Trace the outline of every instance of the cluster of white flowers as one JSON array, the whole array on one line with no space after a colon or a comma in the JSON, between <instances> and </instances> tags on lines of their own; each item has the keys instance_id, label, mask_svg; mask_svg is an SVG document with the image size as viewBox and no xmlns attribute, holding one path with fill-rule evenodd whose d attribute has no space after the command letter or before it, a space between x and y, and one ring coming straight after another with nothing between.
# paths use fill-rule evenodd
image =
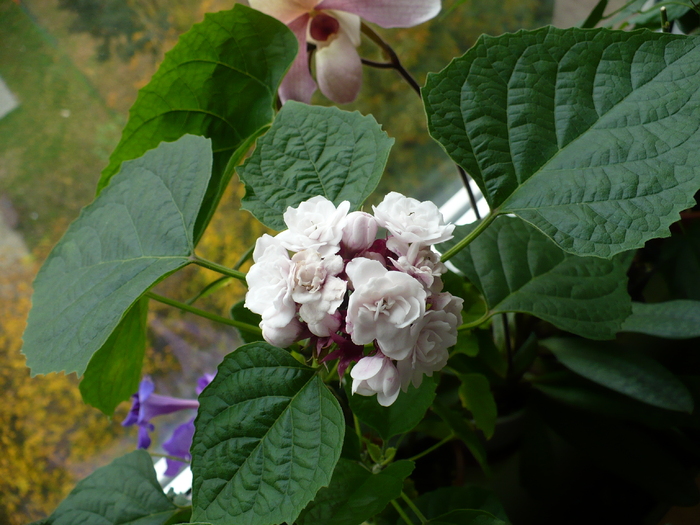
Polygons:
<instances>
[{"instance_id":1,"label":"cluster of white flowers","mask_svg":"<svg viewBox=\"0 0 700 525\"><path fill-rule=\"evenodd\" d=\"M357 362L351 372L353 393L378 396L379 403L387 407L396 400L400 389L407 390L409 384L420 386L424 374L429 375L445 366L448 356L447 349L456 343L457 327L461 321L462 299L442 291L441 276L446 270L431 246L452 238L453 225L446 223L434 203L420 201L392 192L374 210L374 215L363 212L349 212L350 205L346 200L337 207L324 197L315 197L285 212L284 219L288 229L275 236L264 235L257 241L253 256L254 263L247 275L248 289L245 306L262 317L261 326L265 340L274 345L284 347L302 339L315 338L317 349L321 352L335 344L338 348L324 359L340 359L339 372L341 376L350 362ZM387 238L376 239L380 227L387 231ZM364 354L364 345L374 345L370 356Z\"/></svg>"}]
</instances>

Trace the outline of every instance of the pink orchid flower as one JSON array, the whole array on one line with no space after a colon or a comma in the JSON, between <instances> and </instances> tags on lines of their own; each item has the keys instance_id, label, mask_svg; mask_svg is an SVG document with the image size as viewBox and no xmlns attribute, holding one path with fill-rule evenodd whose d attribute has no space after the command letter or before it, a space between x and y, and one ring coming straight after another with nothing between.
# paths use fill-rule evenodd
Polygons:
<instances>
[{"instance_id":1,"label":"pink orchid flower","mask_svg":"<svg viewBox=\"0 0 700 525\"><path fill-rule=\"evenodd\" d=\"M433 18L439 12L441 5L440 0L249 0L250 6L282 21L293 31L299 43L299 53L282 83L279 92L282 101L295 100L308 103L317 86L309 71L308 56L306 52L308 42L316 46L315 58L318 86L323 94L336 103L349 103L355 99L361 87L362 79L362 63L356 48L360 45L361 18L385 28L411 27Z\"/></svg>"}]
</instances>

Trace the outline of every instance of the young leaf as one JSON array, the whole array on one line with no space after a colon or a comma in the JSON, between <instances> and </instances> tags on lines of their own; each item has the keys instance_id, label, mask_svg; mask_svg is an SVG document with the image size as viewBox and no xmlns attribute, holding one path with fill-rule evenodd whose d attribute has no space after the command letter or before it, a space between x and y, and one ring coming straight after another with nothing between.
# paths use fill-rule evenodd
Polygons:
<instances>
[{"instance_id":1,"label":"young leaf","mask_svg":"<svg viewBox=\"0 0 700 525\"><path fill-rule=\"evenodd\" d=\"M192 445L193 497L192 519L219 525L234 523L238 525L272 525L284 522L292 523L321 487L328 485L342 448L345 426L342 411L335 398L312 369L298 362L285 351L260 341L242 346L224 359L214 380L199 397L200 407L195 424L196 429Z\"/></svg>"},{"instance_id":2,"label":"young leaf","mask_svg":"<svg viewBox=\"0 0 700 525\"><path fill-rule=\"evenodd\" d=\"M146 332L148 305L148 298L141 298L131 307L117 327L104 344L91 358L80 385L80 391L84 402L97 408L107 415L112 416L117 405L121 402L127 400L138 390L143 360L146 348Z\"/></svg>"},{"instance_id":3,"label":"young leaf","mask_svg":"<svg viewBox=\"0 0 700 525\"><path fill-rule=\"evenodd\" d=\"M74 525L78 523L120 524L163 525L181 511L166 496L158 483L150 455L145 450L137 450L115 460L107 466L98 469L89 476L78 483L67 497L45 521L45 525Z\"/></svg>"},{"instance_id":4,"label":"young leaf","mask_svg":"<svg viewBox=\"0 0 700 525\"><path fill-rule=\"evenodd\" d=\"M321 489L316 497L302 513L297 520L297 525L359 525L383 510L390 501L399 497L401 493L404 479L410 475L414 467L413 462L405 460L395 462L377 474L373 474L358 463L340 458L333 475L330 485L326 488Z\"/></svg>"},{"instance_id":5,"label":"young leaf","mask_svg":"<svg viewBox=\"0 0 700 525\"><path fill-rule=\"evenodd\" d=\"M154 284L167 275L190 263L194 245L193 228L211 172L211 155L210 140L199 137L186 136L173 143L165 143L140 158L124 163L120 172L94 202L86 207L47 258L34 283L33 305L25 332L23 351L33 375L61 371L83 373L94 353L102 347L134 302Z\"/></svg>"},{"instance_id":6,"label":"young leaf","mask_svg":"<svg viewBox=\"0 0 700 525\"><path fill-rule=\"evenodd\" d=\"M258 141L257 146L251 157L237 171L247 189L241 205L265 225L276 230L287 229L282 217L288 206L295 207L303 201L318 195L324 196L337 205L344 200L350 201L352 209L357 209L376 187L381 177L393 142L372 117L340 110L334 107L311 106L289 100L282 108L268 133Z\"/></svg>"},{"instance_id":7,"label":"young leaf","mask_svg":"<svg viewBox=\"0 0 700 525\"><path fill-rule=\"evenodd\" d=\"M614 347L601 349L600 344L574 338L552 338L541 341L541 344L551 351L561 363L572 371L594 382L643 402L657 407L689 413L693 411L694 401L686 386L673 374L656 361L643 355L630 353Z\"/></svg>"},{"instance_id":8,"label":"young leaf","mask_svg":"<svg viewBox=\"0 0 700 525\"><path fill-rule=\"evenodd\" d=\"M246 323L257 327L261 321L261 316L250 311L244 305L245 300L241 300L232 306L230 310L230 315L232 319ZM263 340L262 335L253 334L248 332L240 331L239 333L242 340L247 343Z\"/></svg>"},{"instance_id":9,"label":"young leaf","mask_svg":"<svg viewBox=\"0 0 700 525\"><path fill-rule=\"evenodd\" d=\"M211 138L214 152L212 176L195 230L195 240L199 239L234 170L225 168L232 155L239 161L257 137L272 120L278 85L296 55L298 45L295 37L284 24L256 10L237 3L232 10L205 15L205 19L181 36L177 44L166 56L151 80L140 92L133 106L121 139L100 179L98 191L104 189L123 161L139 157L163 141L174 141L188 133Z\"/></svg>"},{"instance_id":10,"label":"young leaf","mask_svg":"<svg viewBox=\"0 0 700 525\"><path fill-rule=\"evenodd\" d=\"M497 408L488 379L481 374L465 374L459 376L461 383L459 390L459 396L463 406L465 408L471 412L476 426L484 433L486 439L490 439L494 433L497 415Z\"/></svg>"},{"instance_id":11,"label":"young leaf","mask_svg":"<svg viewBox=\"0 0 700 525\"><path fill-rule=\"evenodd\" d=\"M395 402L387 407L380 406L375 396L368 397L350 393L349 384L347 390L349 404L352 411L361 421L375 429L385 442L393 436L408 432L414 428L423 418L434 399L437 386L435 378L424 376L421 386L417 389L410 385L407 392L401 392Z\"/></svg>"},{"instance_id":12,"label":"young leaf","mask_svg":"<svg viewBox=\"0 0 700 525\"><path fill-rule=\"evenodd\" d=\"M503 312L525 312L545 320L562 329L593 339L612 339L631 312L631 300L626 289L626 257L620 256L610 260L593 257L579 257L565 252L535 228L517 218L499 217L475 240L452 258L451 262L481 290L492 314ZM464 237L473 226L456 227L456 238ZM439 246L452 247L457 242L453 240Z\"/></svg>"},{"instance_id":13,"label":"young leaf","mask_svg":"<svg viewBox=\"0 0 700 525\"><path fill-rule=\"evenodd\" d=\"M641 333L671 339L686 339L700 336L700 301L681 300L650 304L632 303L632 314L624 321L621 331Z\"/></svg>"},{"instance_id":14,"label":"young leaf","mask_svg":"<svg viewBox=\"0 0 700 525\"><path fill-rule=\"evenodd\" d=\"M570 253L608 257L641 246L651 238L669 235L668 226L678 219L680 211L694 204L693 196L700 184L700 39L660 33L548 28L480 39L472 49L441 72L429 76L423 92L431 135L444 146L448 154L474 177L495 213L512 213L528 221Z\"/></svg>"}]
</instances>

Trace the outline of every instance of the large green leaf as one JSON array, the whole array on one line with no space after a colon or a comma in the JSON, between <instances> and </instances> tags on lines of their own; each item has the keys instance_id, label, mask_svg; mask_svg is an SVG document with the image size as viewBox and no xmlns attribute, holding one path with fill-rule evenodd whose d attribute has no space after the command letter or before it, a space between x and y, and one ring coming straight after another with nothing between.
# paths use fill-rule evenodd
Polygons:
<instances>
[{"instance_id":1,"label":"large green leaf","mask_svg":"<svg viewBox=\"0 0 700 525\"><path fill-rule=\"evenodd\" d=\"M146 451L138 450L115 460L110 464L97 470L79 483L44 523L48 525L74 525L78 524L93 525L163 525L180 511L166 496L158 483L150 455Z\"/></svg>"},{"instance_id":2,"label":"large green leaf","mask_svg":"<svg viewBox=\"0 0 700 525\"><path fill-rule=\"evenodd\" d=\"M140 158L124 163L120 172L94 202L85 208L50 254L37 276L34 285L33 305L25 332L23 350L33 374L43 374L56 371L83 373L94 353L103 346L130 307L148 288L170 273L188 264L193 251L193 228L210 175L211 165L210 140L199 137L186 136L174 143L165 143Z\"/></svg>"},{"instance_id":3,"label":"large green leaf","mask_svg":"<svg viewBox=\"0 0 700 525\"><path fill-rule=\"evenodd\" d=\"M133 305L102 347L91 358L80 385L80 391L84 402L97 408L110 417L119 403L126 400L138 390L143 360L146 348L146 331L148 307L148 298L142 298Z\"/></svg>"},{"instance_id":4,"label":"large green leaf","mask_svg":"<svg viewBox=\"0 0 700 525\"><path fill-rule=\"evenodd\" d=\"M284 24L256 10L237 3L232 10L206 15L203 21L181 36L177 44L166 56L150 82L141 90L133 106L121 139L101 177L98 189L102 191L123 161L139 157L163 141L174 141L186 133L211 138L214 155L212 176L195 230L195 239L199 239L234 170L226 167L233 153L233 164L237 163L250 147L251 141L261 133L272 120L278 85L294 58L298 47L296 39Z\"/></svg>"},{"instance_id":5,"label":"large green leaf","mask_svg":"<svg viewBox=\"0 0 700 525\"><path fill-rule=\"evenodd\" d=\"M500 217L469 245L450 260L473 283L482 291L492 314L503 312L525 312L545 320L562 329L593 339L612 339L619 330L624 320L631 312L631 300L626 290L627 257L621 256L609 260L593 257L581 257L565 252L535 228L516 218ZM470 225L456 228L456 238L466 235L474 226ZM453 246L457 242L452 240L440 246Z\"/></svg>"},{"instance_id":6,"label":"large green leaf","mask_svg":"<svg viewBox=\"0 0 700 525\"><path fill-rule=\"evenodd\" d=\"M376 396L362 396L358 394L351 395L349 383L347 391L350 407L353 413L363 422L376 430L385 442L396 435L408 432L414 428L424 417L434 398L437 385L434 377L425 376L419 388L409 385L407 392L400 392L398 398L391 406L384 407L378 404Z\"/></svg>"},{"instance_id":7,"label":"large green leaf","mask_svg":"<svg viewBox=\"0 0 700 525\"><path fill-rule=\"evenodd\" d=\"M278 230L286 229L282 215L289 206L296 207L299 203L321 194L337 205L344 200L349 200L353 209L357 209L376 187L381 177L393 142L371 116L363 116L359 113L342 111L334 107L311 106L292 101L286 103L276 118L269 132L259 140L256 149L246 163L236 170L246 186L246 194L241 205L268 227Z\"/></svg>"},{"instance_id":8,"label":"large green leaf","mask_svg":"<svg viewBox=\"0 0 700 525\"><path fill-rule=\"evenodd\" d=\"M297 525L359 525L382 511L391 500L398 498L401 494L404 479L410 475L414 467L413 462L405 460L396 462L374 475L364 467L353 461L342 459L338 463L329 486L320 490L317 496L302 513L297 521Z\"/></svg>"},{"instance_id":9,"label":"large green leaf","mask_svg":"<svg viewBox=\"0 0 700 525\"><path fill-rule=\"evenodd\" d=\"M272 525L284 522L292 523L321 487L328 485L342 448L345 426L342 411L335 398L312 369L298 362L285 351L262 342L244 345L227 356L219 368L216 378L199 397L200 402L192 448L193 492L193 519L213 524Z\"/></svg>"},{"instance_id":10,"label":"large green leaf","mask_svg":"<svg viewBox=\"0 0 700 525\"><path fill-rule=\"evenodd\" d=\"M700 184L700 39L645 31L623 32L604 29L586 30L549 28L480 39L474 47L440 73L429 76L423 92L431 135L444 146L448 154L474 177L495 213L513 213L530 222L569 252L604 257L642 246L647 239L668 235L668 226L678 219L680 211L694 204L693 196Z\"/></svg>"},{"instance_id":11,"label":"large green leaf","mask_svg":"<svg viewBox=\"0 0 700 525\"><path fill-rule=\"evenodd\" d=\"M700 301L681 300L650 304L640 303L632 303L632 315L627 318L622 326L622 331L642 333L672 339L682 339L700 337Z\"/></svg>"},{"instance_id":12,"label":"large green leaf","mask_svg":"<svg viewBox=\"0 0 700 525\"><path fill-rule=\"evenodd\" d=\"M560 362L572 371L594 382L643 402L657 407L689 413L693 411L694 401L686 386L671 372L656 361L643 355L630 353L616 347L601 348L599 343L573 338L549 338L539 343L552 351Z\"/></svg>"}]
</instances>

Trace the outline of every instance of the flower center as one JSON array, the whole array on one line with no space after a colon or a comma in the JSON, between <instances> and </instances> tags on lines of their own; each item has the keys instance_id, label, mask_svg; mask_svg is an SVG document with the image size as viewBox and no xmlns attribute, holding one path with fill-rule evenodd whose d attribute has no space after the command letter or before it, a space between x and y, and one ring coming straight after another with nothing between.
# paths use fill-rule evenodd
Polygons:
<instances>
[{"instance_id":1,"label":"flower center","mask_svg":"<svg viewBox=\"0 0 700 525\"><path fill-rule=\"evenodd\" d=\"M338 20L331 16L321 12L314 16L311 20L309 31L311 37L315 40L321 42L325 42L339 31L340 27Z\"/></svg>"}]
</instances>

